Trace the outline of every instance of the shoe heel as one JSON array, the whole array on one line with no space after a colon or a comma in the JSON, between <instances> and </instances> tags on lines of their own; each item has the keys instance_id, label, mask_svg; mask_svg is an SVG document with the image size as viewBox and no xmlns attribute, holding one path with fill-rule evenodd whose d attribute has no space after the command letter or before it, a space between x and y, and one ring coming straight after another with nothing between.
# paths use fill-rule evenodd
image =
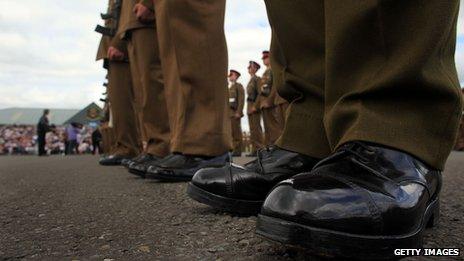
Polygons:
<instances>
[{"instance_id":1,"label":"shoe heel","mask_svg":"<svg viewBox=\"0 0 464 261\"><path fill-rule=\"evenodd\" d=\"M438 225L440 216L440 207L439 200L438 198L434 206L433 207L432 213L427 222L426 227L427 228L432 228Z\"/></svg>"}]
</instances>

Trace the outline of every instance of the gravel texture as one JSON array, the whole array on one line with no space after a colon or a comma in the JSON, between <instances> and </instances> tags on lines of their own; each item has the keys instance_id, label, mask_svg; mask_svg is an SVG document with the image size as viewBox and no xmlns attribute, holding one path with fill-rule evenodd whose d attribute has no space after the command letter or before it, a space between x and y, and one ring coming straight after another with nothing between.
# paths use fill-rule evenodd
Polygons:
<instances>
[{"instance_id":1,"label":"gravel texture","mask_svg":"<svg viewBox=\"0 0 464 261\"><path fill-rule=\"evenodd\" d=\"M163 183L151 180L144 180L129 174L121 167L102 167L97 164L98 157L90 156L63 157L59 156L41 158L33 156L19 157L0 157L0 260L30 259L35 260L240 260L320 260L299 250L289 248L263 240L254 234L256 217L240 217L217 211L207 206L195 202L186 197L186 183ZM464 252L464 153L453 153L449 160L444 178L445 183L442 195L442 214L439 226L427 232L425 247L459 247ZM237 159L242 163L247 159Z\"/></svg>"}]
</instances>

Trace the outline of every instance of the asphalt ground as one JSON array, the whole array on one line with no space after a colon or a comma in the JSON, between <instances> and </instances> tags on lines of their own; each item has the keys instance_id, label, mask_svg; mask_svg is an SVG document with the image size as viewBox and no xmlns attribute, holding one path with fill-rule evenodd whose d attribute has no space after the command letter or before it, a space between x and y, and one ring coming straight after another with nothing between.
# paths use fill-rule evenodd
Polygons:
<instances>
[{"instance_id":1,"label":"asphalt ground","mask_svg":"<svg viewBox=\"0 0 464 261\"><path fill-rule=\"evenodd\" d=\"M301 251L270 242L256 236L254 232L256 217L240 217L217 211L190 199L185 195L186 183L164 183L153 180L144 180L129 174L121 167L102 167L97 164L98 157L92 156L80 156L64 157L60 156L44 157L28 156L18 157L0 156L0 260L216 260L320 260ZM455 258L464 260L464 152L451 154L444 177L444 184L441 201L441 218L439 226L427 231L424 247L461 248L461 256ZM447 258L429 258L440 260L451 260ZM236 160L243 163L246 159L241 158ZM408 260L425 260L421 257Z\"/></svg>"}]
</instances>

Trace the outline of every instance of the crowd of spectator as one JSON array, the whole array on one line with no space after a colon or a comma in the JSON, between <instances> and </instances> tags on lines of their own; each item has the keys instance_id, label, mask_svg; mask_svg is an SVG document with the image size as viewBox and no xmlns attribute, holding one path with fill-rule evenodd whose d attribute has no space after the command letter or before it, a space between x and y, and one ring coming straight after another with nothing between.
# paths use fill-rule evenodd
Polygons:
<instances>
[{"instance_id":1,"label":"crowd of spectator","mask_svg":"<svg viewBox=\"0 0 464 261\"><path fill-rule=\"evenodd\" d=\"M73 129L73 144L72 151L70 151L69 143L67 138L70 132L70 126L57 126L52 132L48 132L46 136L46 150L48 155L65 154L83 154L92 153L93 147L91 136L94 129L89 127L79 126ZM37 140L36 127L34 126L20 125L8 125L4 126L0 126L0 155L22 155L37 154Z\"/></svg>"}]
</instances>

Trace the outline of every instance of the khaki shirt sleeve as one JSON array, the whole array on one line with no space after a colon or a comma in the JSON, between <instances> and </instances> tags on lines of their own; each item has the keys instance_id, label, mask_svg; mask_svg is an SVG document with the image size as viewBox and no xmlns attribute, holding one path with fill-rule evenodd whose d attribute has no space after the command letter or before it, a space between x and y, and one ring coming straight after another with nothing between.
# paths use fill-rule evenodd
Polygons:
<instances>
[{"instance_id":1,"label":"khaki shirt sleeve","mask_svg":"<svg viewBox=\"0 0 464 261\"><path fill-rule=\"evenodd\" d=\"M152 11L154 11L154 1L152 0L140 0L139 3L143 5Z\"/></svg>"}]
</instances>

